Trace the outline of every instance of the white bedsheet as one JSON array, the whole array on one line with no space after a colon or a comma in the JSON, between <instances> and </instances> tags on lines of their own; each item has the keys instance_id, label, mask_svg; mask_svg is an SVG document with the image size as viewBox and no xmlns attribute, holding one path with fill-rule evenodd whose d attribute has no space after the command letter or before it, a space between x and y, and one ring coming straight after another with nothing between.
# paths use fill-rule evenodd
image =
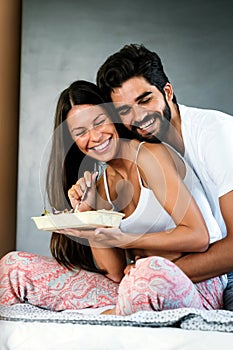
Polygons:
<instances>
[{"instance_id":1,"label":"white bedsheet","mask_svg":"<svg viewBox=\"0 0 233 350\"><path fill-rule=\"evenodd\" d=\"M156 312L140 312L126 317L109 315L81 314L77 311L71 311L53 312L37 308L27 304L19 304L11 307L0 307L0 350L93 350L145 350L204 350L208 349L215 350L230 348L233 343L233 313L228 311L204 311L193 309L181 309Z\"/></svg>"},{"instance_id":2,"label":"white bedsheet","mask_svg":"<svg viewBox=\"0 0 233 350\"><path fill-rule=\"evenodd\" d=\"M47 323L15 321L0 321L0 350L79 350L134 350L183 350L204 350L209 349L214 350L225 349L231 344L233 344L233 333L201 331L192 331L175 328L164 327L158 328L144 328L91 325L69 324Z\"/></svg>"}]
</instances>

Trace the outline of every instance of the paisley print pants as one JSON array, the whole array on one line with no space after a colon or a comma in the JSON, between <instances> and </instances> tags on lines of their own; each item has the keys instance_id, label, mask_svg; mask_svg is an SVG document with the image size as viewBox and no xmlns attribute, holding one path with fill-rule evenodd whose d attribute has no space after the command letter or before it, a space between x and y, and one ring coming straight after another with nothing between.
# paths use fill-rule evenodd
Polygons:
<instances>
[{"instance_id":1,"label":"paisley print pants","mask_svg":"<svg viewBox=\"0 0 233 350\"><path fill-rule=\"evenodd\" d=\"M0 304L7 305L26 302L37 306L56 311L72 309L95 308L111 305L116 305L116 314L121 315L127 315L142 310L155 311L185 307L191 307L201 309L218 309L222 308L223 287L220 278L216 277L200 283L193 284L189 278L171 261L157 256L139 259L135 265L119 284L100 274L79 269L71 271L61 266L52 258L24 252L10 252L0 260Z\"/></svg>"}]
</instances>

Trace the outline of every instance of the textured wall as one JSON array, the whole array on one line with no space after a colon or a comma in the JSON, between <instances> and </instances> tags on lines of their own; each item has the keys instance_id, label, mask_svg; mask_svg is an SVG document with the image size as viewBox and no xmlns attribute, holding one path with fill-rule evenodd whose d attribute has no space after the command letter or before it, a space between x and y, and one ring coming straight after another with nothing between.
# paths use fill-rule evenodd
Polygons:
<instances>
[{"instance_id":1,"label":"textured wall","mask_svg":"<svg viewBox=\"0 0 233 350\"><path fill-rule=\"evenodd\" d=\"M74 80L80 78L94 81L97 69L106 57L127 43L142 43L149 48L158 52L162 57L167 74L172 83L179 102L195 106L215 108L233 114L232 94L233 62L232 42L233 32L231 1L223 0L197 0L192 2L173 0L162 1L120 0L113 2L106 0L73 1L69 0L23 0L23 32L21 88L20 136L17 248L43 254L49 254L49 233L37 231L30 217L41 213L43 209L43 175L49 148L49 142L56 102L60 91Z\"/></svg>"}]
</instances>

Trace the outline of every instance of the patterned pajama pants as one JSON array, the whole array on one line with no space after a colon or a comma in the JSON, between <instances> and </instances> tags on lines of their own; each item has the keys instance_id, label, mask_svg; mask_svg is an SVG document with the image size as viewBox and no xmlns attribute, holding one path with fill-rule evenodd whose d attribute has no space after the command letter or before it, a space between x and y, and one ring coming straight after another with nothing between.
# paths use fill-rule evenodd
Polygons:
<instances>
[{"instance_id":1,"label":"patterned pajama pants","mask_svg":"<svg viewBox=\"0 0 233 350\"><path fill-rule=\"evenodd\" d=\"M20 252L13 252L8 254L0 260L0 305L7 305L27 302L33 305L56 311L68 309L81 309L90 307L94 308L112 305L116 305L116 314L121 315L127 315L142 310L156 310L174 309L184 307L191 307L201 309L218 309L222 308L223 287L220 278L215 278L195 284L174 264L168 260L160 257L151 257L138 260L135 267L130 270L129 274L125 276L119 285L102 275L80 269L71 271L59 265L53 258Z\"/></svg>"}]
</instances>

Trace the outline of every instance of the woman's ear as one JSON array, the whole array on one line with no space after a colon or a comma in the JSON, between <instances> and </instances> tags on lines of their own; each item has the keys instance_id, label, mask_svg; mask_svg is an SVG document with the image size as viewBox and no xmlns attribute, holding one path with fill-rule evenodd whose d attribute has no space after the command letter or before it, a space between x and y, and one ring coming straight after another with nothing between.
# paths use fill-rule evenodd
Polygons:
<instances>
[{"instance_id":1,"label":"woman's ear","mask_svg":"<svg viewBox=\"0 0 233 350\"><path fill-rule=\"evenodd\" d=\"M173 89L171 84L170 83L166 83L166 85L165 85L163 90L164 90L166 98L168 102L172 101L173 97Z\"/></svg>"}]
</instances>

